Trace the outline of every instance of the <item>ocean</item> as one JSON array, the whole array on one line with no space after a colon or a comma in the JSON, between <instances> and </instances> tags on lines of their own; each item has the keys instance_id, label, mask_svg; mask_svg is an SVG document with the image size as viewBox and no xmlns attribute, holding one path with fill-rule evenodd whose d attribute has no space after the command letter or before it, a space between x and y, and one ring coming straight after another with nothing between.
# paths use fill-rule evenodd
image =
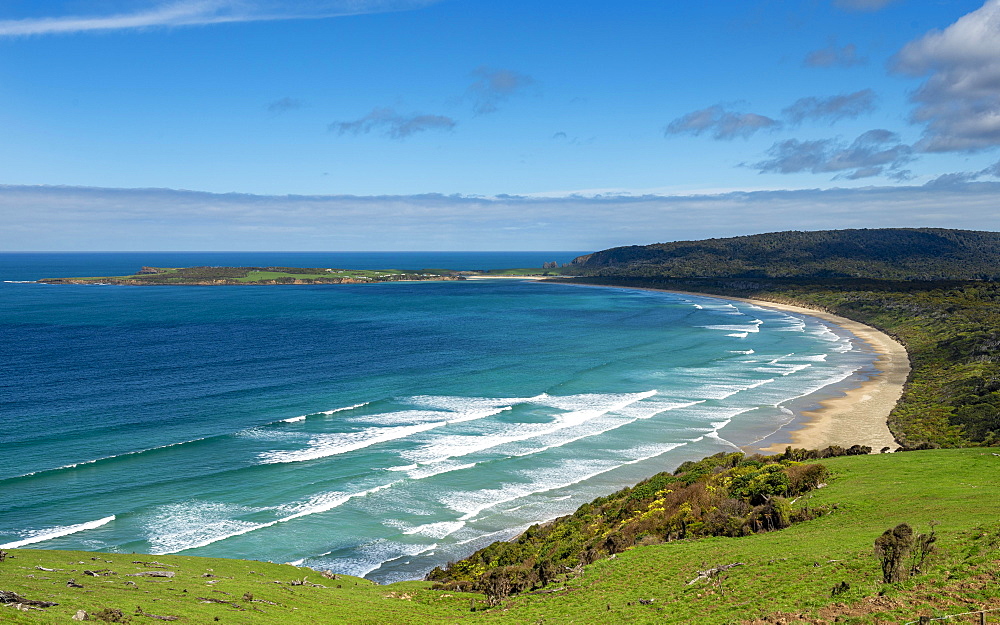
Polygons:
<instances>
[{"instance_id":1,"label":"ocean","mask_svg":"<svg viewBox=\"0 0 1000 625\"><path fill-rule=\"evenodd\" d=\"M792 421L794 413L841 385L872 373L872 350L847 332L820 320L743 303L691 295L510 280L254 287L135 287L31 284L41 277L130 274L142 266L232 265L420 269L485 269L570 261L577 252L514 253L0 253L0 546L230 557L294 563L387 582L414 578L496 540L511 538L531 524L572 512L583 503L688 460L754 443Z\"/></svg>"}]
</instances>

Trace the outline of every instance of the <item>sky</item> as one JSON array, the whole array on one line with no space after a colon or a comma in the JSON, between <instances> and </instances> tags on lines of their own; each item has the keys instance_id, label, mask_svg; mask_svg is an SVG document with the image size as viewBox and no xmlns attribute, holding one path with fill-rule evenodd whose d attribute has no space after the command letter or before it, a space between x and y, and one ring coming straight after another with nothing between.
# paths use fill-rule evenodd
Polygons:
<instances>
[{"instance_id":1,"label":"sky","mask_svg":"<svg viewBox=\"0 0 1000 625\"><path fill-rule=\"evenodd\" d=\"M1000 230L1000 0L640 0L598 1L353 0L2 0L0 15L0 251L227 250L595 250L614 246L789 230L877 227L940 227Z\"/></svg>"}]
</instances>

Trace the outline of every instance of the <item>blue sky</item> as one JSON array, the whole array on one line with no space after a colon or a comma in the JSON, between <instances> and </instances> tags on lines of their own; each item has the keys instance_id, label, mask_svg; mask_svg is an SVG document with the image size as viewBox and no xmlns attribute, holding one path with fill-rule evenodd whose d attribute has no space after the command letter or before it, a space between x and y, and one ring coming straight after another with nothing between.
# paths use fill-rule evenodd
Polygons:
<instances>
[{"instance_id":1,"label":"blue sky","mask_svg":"<svg viewBox=\"0 0 1000 625\"><path fill-rule=\"evenodd\" d=\"M0 249L596 249L616 245L792 229L904 226L1000 228L1000 0L804 0L549 2L454 0L132 0L8 0L0 5L0 216L7 225Z\"/></svg>"}]
</instances>

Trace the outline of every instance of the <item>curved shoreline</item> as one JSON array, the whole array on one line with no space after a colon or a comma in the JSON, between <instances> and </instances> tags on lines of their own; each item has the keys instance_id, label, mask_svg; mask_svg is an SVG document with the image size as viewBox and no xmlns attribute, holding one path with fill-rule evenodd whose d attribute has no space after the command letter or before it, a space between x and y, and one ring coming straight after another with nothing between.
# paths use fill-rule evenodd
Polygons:
<instances>
[{"instance_id":1,"label":"curved shoreline","mask_svg":"<svg viewBox=\"0 0 1000 625\"><path fill-rule=\"evenodd\" d=\"M882 332L864 324L833 314L809 308L757 300L742 300L758 306L815 317L846 330L870 347L877 357L873 364L876 372L861 382L836 383L825 388L841 394L818 401L818 407L797 412L793 421L756 445L763 452L780 453L788 443L800 448L817 449L833 445L849 446L857 444L870 446L874 453L885 447L895 448L898 444L887 426L889 415L900 399L910 371L909 357L904 347L898 342ZM842 384L851 384L846 389Z\"/></svg>"},{"instance_id":2,"label":"curved shoreline","mask_svg":"<svg viewBox=\"0 0 1000 625\"><path fill-rule=\"evenodd\" d=\"M877 357L873 364L875 372L862 381L840 381L827 386L816 393L829 395L807 409L796 411L792 420L774 432L753 443L743 446L744 452L781 453L787 445L809 449L819 449L832 445L867 445L876 453L884 447L895 448L898 444L886 425L889 415L902 395L910 370L909 356L900 343L877 329L846 318L816 309L767 301L704 293L644 287L629 287L613 285L581 284L578 286L593 286L662 292L744 302L765 308L811 316L841 328L867 344Z\"/></svg>"}]
</instances>

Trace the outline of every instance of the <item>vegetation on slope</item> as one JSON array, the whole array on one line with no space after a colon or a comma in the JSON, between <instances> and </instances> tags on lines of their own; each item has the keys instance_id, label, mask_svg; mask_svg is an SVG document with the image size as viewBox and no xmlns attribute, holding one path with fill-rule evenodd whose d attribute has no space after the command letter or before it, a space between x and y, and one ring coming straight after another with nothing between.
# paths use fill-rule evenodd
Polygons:
<instances>
[{"instance_id":1,"label":"vegetation on slope","mask_svg":"<svg viewBox=\"0 0 1000 625\"><path fill-rule=\"evenodd\" d=\"M603 276L620 276L619 268L627 266L632 277L788 277L811 278L852 277L901 280L925 280L958 279L988 280L1000 278L1000 233L928 228L911 229L872 229L801 232L793 231L697 241L686 241L614 248L579 257L571 263L575 269L588 275Z\"/></svg>"},{"instance_id":2,"label":"vegetation on slope","mask_svg":"<svg viewBox=\"0 0 1000 625\"><path fill-rule=\"evenodd\" d=\"M821 508L792 508L789 498L801 496L823 483L827 471L822 465L797 463L793 458L869 454L871 448L856 446L848 450L833 446L821 452L788 449L783 455L746 457L743 453L721 453L696 462L685 462L673 473L660 473L633 486L583 505L573 514L531 527L511 542L496 542L462 560L431 571L426 579L439 582L439 588L483 591L494 604L512 594L545 587L562 573L622 552L638 544L644 545L710 536L740 536L786 528L793 523L814 518L826 512Z\"/></svg>"},{"instance_id":3,"label":"vegetation on slope","mask_svg":"<svg viewBox=\"0 0 1000 625\"><path fill-rule=\"evenodd\" d=\"M829 470L828 486L810 493L795 506L828 507L831 513L783 530L738 538L718 537L637 547L586 567L581 576L568 580L559 593L522 594L507 601L508 612L496 615L501 622L558 624L571 622L736 624L741 623L806 623L897 624L917 620L921 614L936 617L982 609L1000 609L1000 502L988 495L1000 476L1000 457L985 449L923 451L836 458L822 461ZM936 549L912 579L894 584L884 584L880 561L874 556L874 543L884 531L904 522L920 532L928 532L935 521ZM743 563L707 580L691 583L702 570L734 563Z\"/></svg>"}]
</instances>

